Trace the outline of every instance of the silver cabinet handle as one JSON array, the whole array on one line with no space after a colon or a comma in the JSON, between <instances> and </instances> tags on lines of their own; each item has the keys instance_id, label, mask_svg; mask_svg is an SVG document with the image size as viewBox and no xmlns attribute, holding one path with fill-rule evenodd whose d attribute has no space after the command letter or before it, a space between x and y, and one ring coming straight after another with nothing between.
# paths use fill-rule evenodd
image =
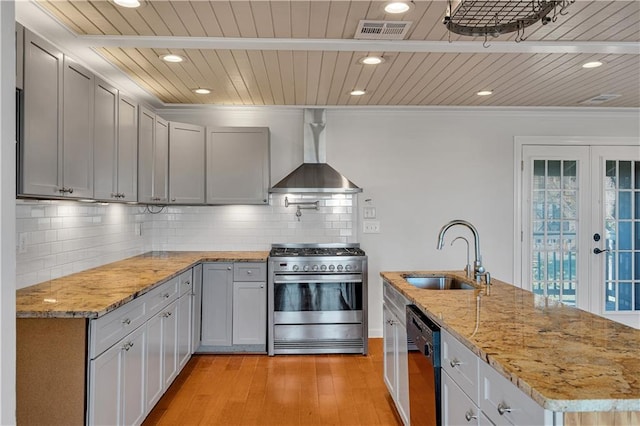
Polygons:
<instances>
[{"instance_id":1,"label":"silver cabinet handle","mask_svg":"<svg viewBox=\"0 0 640 426\"><path fill-rule=\"evenodd\" d=\"M134 345L134 343L132 342L127 342L124 346L123 344L123 348L125 351L129 351Z\"/></svg>"},{"instance_id":2,"label":"silver cabinet handle","mask_svg":"<svg viewBox=\"0 0 640 426\"><path fill-rule=\"evenodd\" d=\"M457 359L455 358L451 360L450 361L449 363L452 368L454 368L461 365L461 362Z\"/></svg>"},{"instance_id":3,"label":"silver cabinet handle","mask_svg":"<svg viewBox=\"0 0 640 426\"><path fill-rule=\"evenodd\" d=\"M474 419L476 419L478 418L471 409L465 413L465 419L469 422Z\"/></svg>"},{"instance_id":4,"label":"silver cabinet handle","mask_svg":"<svg viewBox=\"0 0 640 426\"><path fill-rule=\"evenodd\" d=\"M264 285L260 285L260 288L264 288Z\"/></svg>"},{"instance_id":5,"label":"silver cabinet handle","mask_svg":"<svg viewBox=\"0 0 640 426\"><path fill-rule=\"evenodd\" d=\"M185 281L184 284L185 285L189 286L190 284L191 286L191 282L189 281Z\"/></svg>"},{"instance_id":6,"label":"silver cabinet handle","mask_svg":"<svg viewBox=\"0 0 640 426\"><path fill-rule=\"evenodd\" d=\"M165 312L163 315L164 318L167 318L171 316L172 314L172 312Z\"/></svg>"},{"instance_id":7,"label":"silver cabinet handle","mask_svg":"<svg viewBox=\"0 0 640 426\"><path fill-rule=\"evenodd\" d=\"M228 269L226 270L230 270L233 268L230 266L226 268Z\"/></svg>"},{"instance_id":8,"label":"silver cabinet handle","mask_svg":"<svg viewBox=\"0 0 640 426\"><path fill-rule=\"evenodd\" d=\"M172 198L171 201L174 202L176 201L176 198Z\"/></svg>"},{"instance_id":9,"label":"silver cabinet handle","mask_svg":"<svg viewBox=\"0 0 640 426\"><path fill-rule=\"evenodd\" d=\"M247 270L247 275L252 275L252 271L251 270Z\"/></svg>"},{"instance_id":10,"label":"silver cabinet handle","mask_svg":"<svg viewBox=\"0 0 640 426\"><path fill-rule=\"evenodd\" d=\"M126 318L122 320L122 324L127 325L131 324L131 320L128 318Z\"/></svg>"},{"instance_id":11,"label":"silver cabinet handle","mask_svg":"<svg viewBox=\"0 0 640 426\"><path fill-rule=\"evenodd\" d=\"M170 294L168 293L166 293L162 295L163 299L164 297L165 299L170 297Z\"/></svg>"},{"instance_id":12,"label":"silver cabinet handle","mask_svg":"<svg viewBox=\"0 0 640 426\"><path fill-rule=\"evenodd\" d=\"M498 412L501 416L505 414L506 413L511 413L512 409L507 405L504 403L500 403L499 405L498 403L497 410Z\"/></svg>"}]
</instances>

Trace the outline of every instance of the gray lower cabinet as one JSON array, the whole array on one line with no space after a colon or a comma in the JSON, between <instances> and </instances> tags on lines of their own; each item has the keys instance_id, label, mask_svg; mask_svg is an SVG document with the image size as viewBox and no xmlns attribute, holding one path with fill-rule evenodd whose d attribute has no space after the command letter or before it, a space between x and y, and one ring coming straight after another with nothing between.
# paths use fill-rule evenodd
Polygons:
<instances>
[{"instance_id":1,"label":"gray lower cabinet","mask_svg":"<svg viewBox=\"0 0 640 426\"><path fill-rule=\"evenodd\" d=\"M268 204L268 190L270 183L270 158L269 131L268 127L206 127L206 203L211 204Z\"/></svg>"},{"instance_id":2,"label":"gray lower cabinet","mask_svg":"<svg viewBox=\"0 0 640 426\"><path fill-rule=\"evenodd\" d=\"M147 328L143 326L128 335L119 343L115 345L90 362L90 369L91 385L89 393L90 397L90 416L87 424L96 425L132 425L141 424L146 415L145 395L146 345Z\"/></svg>"},{"instance_id":3,"label":"gray lower cabinet","mask_svg":"<svg viewBox=\"0 0 640 426\"><path fill-rule=\"evenodd\" d=\"M138 202L152 204L166 204L168 200L168 178L169 156L169 126L168 122L159 117L152 111L140 105L138 119L138 168L137 172L138 192Z\"/></svg>"},{"instance_id":4,"label":"gray lower cabinet","mask_svg":"<svg viewBox=\"0 0 640 426\"><path fill-rule=\"evenodd\" d=\"M233 263L204 263L203 267L201 343L200 351L204 351L206 347L230 347L232 343L232 311L233 289Z\"/></svg>"},{"instance_id":5,"label":"gray lower cabinet","mask_svg":"<svg viewBox=\"0 0 640 426\"><path fill-rule=\"evenodd\" d=\"M169 122L169 202L173 204L204 204L205 200L205 138L204 127L189 124Z\"/></svg>"},{"instance_id":6,"label":"gray lower cabinet","mask_svg":"<svg viewBox=\"0 0 640 426\"><path fill-rule=\"evenodd\" d=\"M191 353L195 353L200 346L201 342L202 307L202 292L203 270L203 264L198 264L193 269L193 277L192 300L193 300L192 307L192 328L191 349Z\"/></svg>"},{"instance_id":7,"label":"gray lower cabinet","mask_svg":"<svg viewBox=\"0 0 640 426\"><path fill-rule=\"evenodd\" d=\"M203 268L201 344L197 352L266 352L267 305L266 294L266 262L237 262L235 263L204 263Z\"/></svg>"}]
</instances>

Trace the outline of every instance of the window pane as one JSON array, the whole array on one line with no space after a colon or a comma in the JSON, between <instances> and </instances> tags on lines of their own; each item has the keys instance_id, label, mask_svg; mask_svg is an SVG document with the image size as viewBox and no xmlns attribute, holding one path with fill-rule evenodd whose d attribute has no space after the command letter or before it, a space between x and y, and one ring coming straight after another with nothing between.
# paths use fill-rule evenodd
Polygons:
<instances>
[{"instance_id":1,"label":"window pane","mask_svg":"<svg viewBox=\"0 0 640 426\"><path fill-rule=\"evenodd\" d=\"M616 306L616 285L610 282L606 284L605 295L605 310L610 311L615 310Z\"/></svg>"},{"instance_id":2,"label":"window pane","mask_svg":"<svg viewBox=\"0 0 640 426\"><path fill-rule=\"evenodd\" d=\"M616 279L616 269L615 254L611 253L603 253L605 254L600 254L606 256L605 267L605 276L608 281L612 281Z\"/></svg>"},{"instance_id":3,"label":"window pane","mask_svg":"<svg viewBox=\"0 0 640 426\"><path fill-rule=\"evenodd\" d=\"M616 162L614 161L607 160L605 166L605 189L616 189Z\"/></svg>"},{"instance_id":4,"label":"window pane","mask_svg":"<svg viewBox=\"0 0 640 426\"><path fill-rule=\"evenodd\" d=\"M614 219L616 216L616 191L605 191L604 200L604 210L606 219Z\"/></svg>"},{"instance_id":5,"label":"window pane","mask_svg":"<svg viewBox=\"0 0 640 426\"><path fill-rule=\"evenodd\" d=\"M556 283L549 283L547 287L547 296L552 299L557 300L561 299L560 298L560 285Z\"/></svg>"},{"instance_id":6,"label":"window pane","mask_svg":"<svg viewBox=\"0 0 640 426\"><path fill-rule=\"evenodd\" d=\"M576 302L576 287L575 283L566 283L563 284L561 301L567 304L575 306Z\"/></svg>"},{"instance_id":7,"label":"window pane","mask_svg":"<svg viewBox=\"0 0 640 426\"><path fill-rule=\"evenodd\" d=\"M618 225L619 230L618 237L618 250L631 250L632 248L631 244L632 240L632 232L631 228L632 222L619 222Z\"/></svg>"},{"instance_id":8,"label":"window pane","mask_svg":"<svg viewBox=\"0 0 640 426\"><path fill-rule=\"evenodd\" d=\"M532 286L533 293L543 295L544 293L544 284L540 282L534 282Z\"/></svg>"},{"instance_id":9,"label":"window pane","mask_svg":"<svg viewBox=\"0 0 640 426\"><path fill-rule=\"evenodd\" d=\"M631 283L618 283L618 290L619 291L618 298L618 310L624 311L628 310L632 310L632 287Z\"/></svg>"},{"instance_id":10,"label":"window pane","mask_svg":"<svg viewBox=\"0 0 640 426\"><path fill-rule=\"evenodd\" d=\"M635 186L634 184L635 189L640 189L640 162L635 162L634 172L635 176Z\"/></svg>"},{"instance_id":11,"label":"window pane","mask_svg":"<svg viewBox=\"0 0 640 426\"><path fill-rule=\"evenodd\" d=\"M562 196L563 194L562 203L562 217L565 219L575 219L577 216L577 210L578 206L577 199L577 191L563 191Z\"/></svg>"},{"instance_id":12,"label":"window pane","mask_svg":"<svg viewBox=\"0 0 640 426\"><path fill-rule=\"evenodd\" d=\"M545 171L546 160L534 160L533 165L533 189L544 189L545 185L546 169Z\"/></svg>"},{"instance_id":13,"label":"window pane","mask_svg":"<svg viewBox=\"0 0 640 426\"><path fill-rule=\"evenodd\" d=\"M545 191L534 191L532 199L532 211L534 219L543 219L545 210Z\"/></svg>"},{"instance_id":14,"label":"window pane","mask_svg":"<svg viewBox=\"0 0 640 426\"><path fill-rule=\"evenodd\" d=\"M623 192L622 191L618 193L619 197L619 214L618 219L632 219L631 206L631 197L632 193L627 191Z\"/></svg>"},{"instance_id":15,"label":"window pane","mask_svg":"<svg viewBox=\"0 0 640 426\"><path fill-rule=\"evenodd\" d=\"M542 281L545 279L546 271L545 265L546 261L546 257L544 252L538 251L533 252L532 267L532 277L534 281Z\"/></svg>"},{"instance_id":16,"label":"window pane","mask_svg":"<svg viewBox=\"0 0 640 426\"><path fill-rule=\"evenodd\" d=\"M563 161L563 188L568 189L573 189L577 188L577 161Z\"/></svg>"},{"instance_id":17,"label":"window pane","mask_svg":"<svg viewBox=\"0 0 640 426\"><path fill-rule=\"evenodd\" d=\"M636 280L640 280L640 251L636 251L634 255L635 257L635 264L634 279Z\"/></svg>"},{"instance_id":18,"label":"window pane","mask_svg":"<svg viewBox=\"0 0 640 426\"><path fill-rule=\"evenodd\" d=\"M563 264L563 280L568 281L573 281L577 279L576 262L576 258L575 253L569 252L564 255Z\"/></svg>"},{"instance_id":19,"label":"window pane","mask_svg":"<svg viewBox=\"0 0 640 426\"><path fill-rule=\"evenodd\" d=\"M616 222L612 221L605 221L605 231L606 233L605 238L605 242L606 248L612 249L616 249L616 232L617 228L616 226Z\"/></svg>"},{"instance_id":20,"label":"window pane","mask_svg":"<svg viewBox=\"0 0 640 426\"><path fill-rule=\"evenodd\" d=\"M635 289L634 288L635 300L635 310L640 310L640 282L636 282L634 285Z\"/></svg>"},{"instance_id":21,"label":"window pane","mask_svg":"<svg viewBox=\"0 0 640 426\"><path fill-rule=\"evenodd\" d=\"M631 280L632 274L631 269L631 265L632 253L628 252L619 252L618 255L618 262L619 266L618 273L618 280Z\"/></svg>"},{"instance_id":22,"label":"window pane","mask_svg":"<svg viewBox=\"0 0 640 426\"><path fill-rule=\"evenodd\" d=\"M635 219L640 219L640 190L639 192L635 192ZM639 165L640 163L640 162L638 163Z\"/></svg>"},{"instance_id":23,"label":"window pane","mask_svg":"<svg viewBox=\"0 0 640 426\"><path fill-rule=\"evenodd\" d=\"M558 252L555 251L547 253L547 280L551 281L560 279L560 256Z\"/></svg>"},{"instance_id":24,"label":"window pane","mask_svg":"<svg viewBox=\"0 0 640 426\"><path fill-rule=\"evenodd\" d=\"M561 188L560 182L561 170L561 161L557 160L548 160L548 169L547 186L546 184L547 189L557 189Z\"/></svg>"},{"instance_id":25,"label":"window pane","mask_svg":"<svg viewBox=\"0 0 640 426\"><path fill-rule=\"evenodd\" d=\"M632 181L631 176L631 161L619 161L619 189L631 189L631 185Z\"/></svg>"},{"instance_id":26,"label":"window pane","mask_svg":"<svg viewBox=\"0 0 640 426\"><path fill-rule=\"evenodd\" d=\"M560 219L560 209L561 191L547 191L547 218L556 219Z\"/></svg>"}]
</instances>

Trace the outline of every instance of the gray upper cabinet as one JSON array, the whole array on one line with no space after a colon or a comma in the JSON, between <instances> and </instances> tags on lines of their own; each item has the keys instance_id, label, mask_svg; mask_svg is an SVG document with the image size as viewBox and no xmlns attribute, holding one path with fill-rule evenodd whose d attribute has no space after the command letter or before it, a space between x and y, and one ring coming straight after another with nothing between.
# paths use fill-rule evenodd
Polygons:
<instances>
[{"instance_id":1,"label":"gray upper cabinet","mask_svg":"<svg viewBox=\"0 0 640 426\"><path fill-rule=\"evenodd\" d=\"M94 147L94 190L95 198L99 200L114 200L116 195L117 145L118 90L96 77L95 88L95 98Z\"/></svg>"},{"instance_id":2,"label":"gray upper cabinet","mask_svg":"<svg viewBox=\"0 0 640 426\"><path fill-rule=\"evenodd\" d=\"M94 89L94 77L92 73L69 58L64 57L63 108L63 160L62 164L63 186L60 190L65 195L83 198L93 198L93 173Z\"/></svg>"},{"instance_id":3,"label":"gray upper cabinet","mask_svg":"<svg viewBox=\"0 0 640 426\"><path fill-rule=\"evenodd\" d=\"M62 176L60 168L62 152L62 116L63 54L53 46L25 29L24 62L24 128L23 140L20 147L19 182L19 192L24 195L38 195L48 197L60 196Z\"/></svg>"},{"instance_id":4,"label":"gray upper cabinet","mask_svg":"<svg viewBox=\"0 0 640 426\"><path fill-rule=\"evenodd\" d=\"M137 164L138 146L137 133L138 127L137 122L138 116L137 107L137 103L119 93L118 104L118 127L117 180L117 192L121 201L137 201Z\"/></svg>"},{"instance_id":5,"label":"gray upper cabinet","mask_svg":"<svg viewBox=\"0 0 640 426\"><path fill-rule=\"evenodd\" d=\"M170 122L169 127L169 187L170 203L181 204L203 204L205 200L205 162L204 158L205 150L205 136L204 127L190 124Z\"/></svg>"},{"instance_id":6,"label":"gray upper cabinet","mask_svg":"<svg viewBox=\"0 0 640 426\"><path fill-rule=\"evenodd\" d=\"M268 204L268 190L270 182L269 129L265 127L207 127L206 152L207 169L206 186L206 203L211 204Z\"/></svg>"},{"instance_id":7,"label":"gray upper cabinet","mask_svg":"<svg viewBox=\"0 0 640 426\"><path fill-rule=\"evenodd\" d=\"M96 79L95 89L95 123L94 170L95 198L99 200L112 201L137 201L137 104L129 99L121 95L118 90L99 79Z\"/></svg>"},{"instance_id":8,"label":"gray upper cabinet","mask_svg":"<svg viewBox=\"0 0 640 426\"><path fill-rule=\"evenodd\" d=\"M138 134L138 201L145 203L154 203L167 204L168 198L168 122L156 116L154 112L140 105L139 111Z\"/></svg>"}]
</instances>

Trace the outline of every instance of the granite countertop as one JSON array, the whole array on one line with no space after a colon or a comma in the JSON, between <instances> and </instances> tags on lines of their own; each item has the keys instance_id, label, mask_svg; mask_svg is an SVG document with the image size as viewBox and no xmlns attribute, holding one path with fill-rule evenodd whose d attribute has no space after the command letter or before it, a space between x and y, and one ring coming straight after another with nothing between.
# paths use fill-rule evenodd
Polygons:
<instances>
[{"instance_id":1,"label":"granite countertop","mask_svg":"<svg viewBox=\"0 0 640 426\"><path fill-rule=\"evenodd\" d=\"M405 281L402 275L455 275L462 279L466 278L463 271L408 271L404 272L382 272L380 276L414 303L427 315L544 408L553 411L640 411L640 331L579 309L571 307L494 279L488 296L484 290L468 290L434 291L417 289Z\"/></svg>"},{"instance_id":2,"label":"granite countertop","mask_svg":"<svg viewBox=\"0 0 640 426\"><path fill-rule=\"evenodd\" d=\"M145 293L154 287L178 275L199 262L263 262L267 260L268 252L256 251L188 251L183 252L151 252L17 290L16 299L16 314L18 318L96 318L107 313Z\"/></svg>"}]
</instances>

